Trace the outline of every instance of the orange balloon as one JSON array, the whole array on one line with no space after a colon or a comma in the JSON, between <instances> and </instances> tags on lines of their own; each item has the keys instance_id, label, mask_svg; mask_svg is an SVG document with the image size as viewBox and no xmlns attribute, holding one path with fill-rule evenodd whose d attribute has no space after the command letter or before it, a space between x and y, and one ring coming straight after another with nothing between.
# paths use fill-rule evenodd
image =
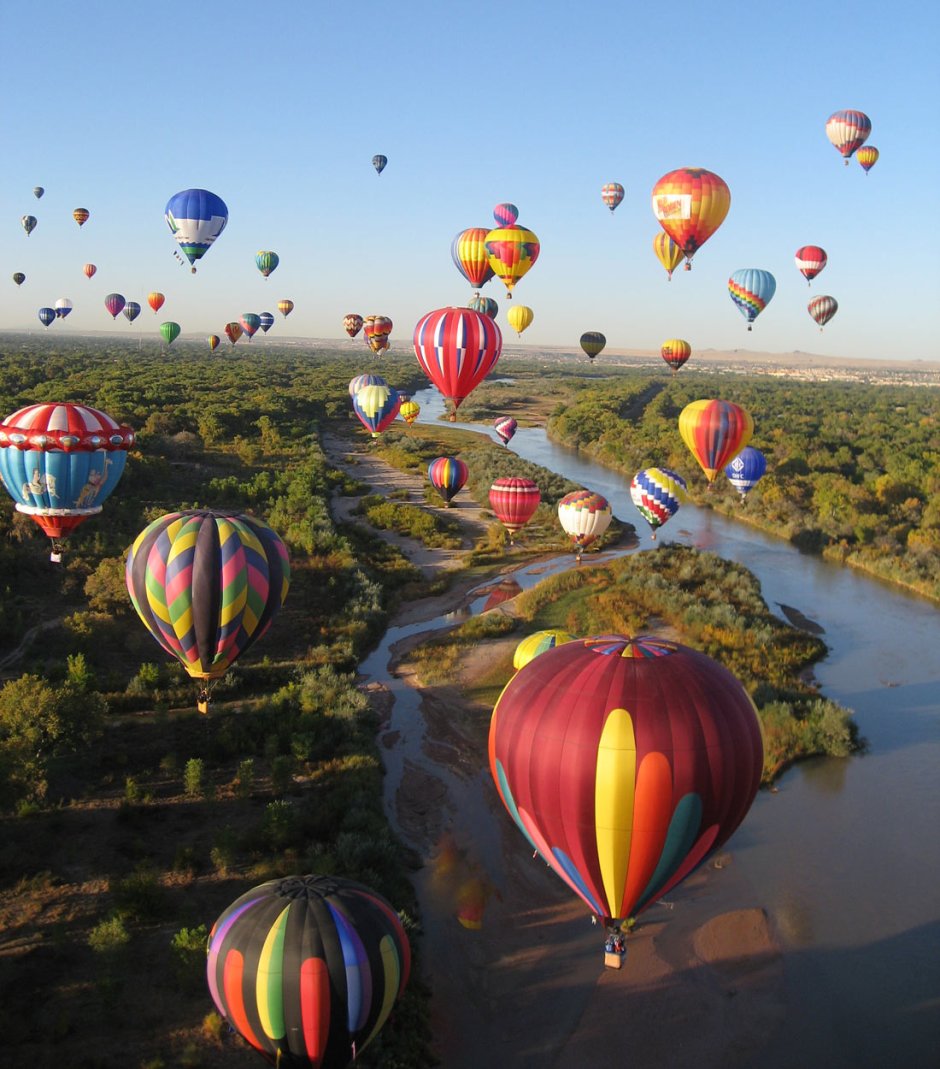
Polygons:
<instances>
[{"instance_id":1,"label":"orange balloon","mask_svg":"<svg viewBox=\"0 0 940 1069\"><path fill-rule=\"evenodd\" d=\"M165 302L165 297L162 293L154 291L148 295L148 303L154 313L158 312Z\"/></svg>"},{"instance_id":2,"label":"orange balloon","mask_svg":"<svg viewBox=\"0 0 940 1069\"><path fill-rule=\"evenodd\" d=\"M730 207L731 195L727 185L718 175L700 168L680 168L665 175L657 182L652 191L652 209L663 230L671 237L687 259L686 270L691 268L692 257L724 221Z\"/></svg>"}]
</instances>

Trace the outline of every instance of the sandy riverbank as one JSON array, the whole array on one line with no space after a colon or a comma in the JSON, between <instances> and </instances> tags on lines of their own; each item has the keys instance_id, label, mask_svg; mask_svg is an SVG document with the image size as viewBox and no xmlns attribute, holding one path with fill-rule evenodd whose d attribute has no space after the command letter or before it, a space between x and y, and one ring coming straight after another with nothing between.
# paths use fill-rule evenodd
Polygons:
<instances>
[{"instance_id":1,"label":"sandy riverbank","mask_svg":"<svg viewBox=\"0 0 940 1069\"><path fill-rule=\"evenodd\" d=\"M485 742L489 711L466 701L461 688L488 662L487 654L466 657L451 686L423 687L407 657L413 638L392 649L388 669L417 692L424 734L414 758L406 756L395 798L393 824L425 862L415 877L423 924L422 961L433 990L432 1020L436 1045L443 1067L556 1067L731 1067L753 1065L785 1017L783 960L757 893L735 868L733 854L727 852L696 873L664 903L649 908L630 937L623 970L604 969L602 931L592 927L586 908L531 851L504 811L488 776ZM420 479L389 470L374 458L351 456L349 442L342 442L342 461L372 485L421 492ZM394 625L430 620L463 604L468 585L457 583L444 596L404 607ZM448 558L400 539L396 541L427 573L459 565L459 552ZM390 715L380 740L388 752L403 744L387 695L384 703ZM370 688L382 704L382 682ZM334 503L334 515L343 516L347 505Z\"/></svg>"}]
</instances>

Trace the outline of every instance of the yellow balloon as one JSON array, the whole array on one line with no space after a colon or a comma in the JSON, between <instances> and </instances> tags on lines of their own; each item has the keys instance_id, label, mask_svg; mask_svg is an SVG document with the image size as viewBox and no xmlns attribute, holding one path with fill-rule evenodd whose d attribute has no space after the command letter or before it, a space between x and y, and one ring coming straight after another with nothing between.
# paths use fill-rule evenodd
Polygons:
<instances>
[{"instance_id":1,"label":"yellow balloon","mask_svg":"<svg viewBox=\"0 0 940 1069\"><path fill-rule=\"evenodd\" d=\"M508 310L507 315L507 320L510 326L517 331L518 336L534 321L534 313L532 309L526 306L516 305Z\"/></svg>"},{"instance_id":2,"label":"yellow balloon","mask_svg":"<svg viewBox=\"0 0 940 1069\"><path fill-rule=\"evenodd\" d=\"M558 629L549 629L535 632L524 639L517 645L513 658L513 668L518 671L540 654L554 647L574 640L574 636L566 631Z\"/></svg>"}]
</instances>

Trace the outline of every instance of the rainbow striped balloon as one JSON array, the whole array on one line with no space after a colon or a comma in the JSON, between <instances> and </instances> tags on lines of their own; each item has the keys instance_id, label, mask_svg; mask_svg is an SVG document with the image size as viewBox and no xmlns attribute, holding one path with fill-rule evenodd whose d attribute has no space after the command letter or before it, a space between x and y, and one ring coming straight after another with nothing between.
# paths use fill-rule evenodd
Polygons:
<instances>
[{"instance_id":1,"label":"rainbow striped balloon","mask_svg":"<svg viewBox=\"0 0 940 1069\"><path fill-rule=\"evenodd\" d=\"M207 510L189 510L160 516L139 534L126 558L126 585L135 609L152 635L165 651L178 659L192 678L209 680L219 678L265 632L286 598L291 572L286 547L277 534L259 519L234 512Z\"/></svg>"},{"instance_id":2,"label":"rainbow striped balloon","mask_svg":"<svg viewBox=\"0 0 940 1069\"><path fill-rule=\"evenodd\" d=\"M431 461L428 470L428 476L430 483L448 505L453 497L460 491L467 481L469 473L466 463L458 458L442 456Z\"/></svg>"},{"instance_id":3,"label":"rainbow striped balloon","mask_svg":"<svg viewBox=\"0 0 940 1069\"><path fill-rule=\"evenodd\" d=\"M277 1065L321 1069L342 1069L358 1056L379 1031L408 983L411 963L410 945L395 910L382 896L360 883L337 877L307 875L267 881L242 895L217 918L208 940L207 977L209 990L217 1009L247 1042Z\"/></svg>"},{"instance_id":4,"label":"rainbow striped balloon","mask_svg":"<svg viewBox=\"0 0 940 1069\"><path fill-rule=\"evenodd\" d=\"M752 330L752 323L774 296L776 285L775 277L766 270L751 268L736 270L729 279L728 288L730 297L748 323L748 330Z\"/></svg>"},{"instance_id":5,"label":"rainbow striped balloon","mask_svg":"<svg viewBox=\"0 0 940 1069\"><path fill-rule=\"evenodd\" d=\"M709 482L713 482L719 471L737 455L748 443L753 434L754 426L752 418L746 410L734 403L716 399L702 399L690 403L680 413L678 424L681 437L702 468Z\"/></svg>"},{"instance_id":6,"label":"rainbow striped balloon","mask_svg":"<svg viewBox=\"0 0 940 1069\"><path fill-rule=\"evenodd\" d=\"M681 504L687 500L687 485L684 479L676 473L668 469L655 467L642 470L635 475L631 481L630 490L631 498L635 506L647 521L652 529L652 539L655 540L656 530L667 522L678 510Z\"/></svg>"}]
</instances>

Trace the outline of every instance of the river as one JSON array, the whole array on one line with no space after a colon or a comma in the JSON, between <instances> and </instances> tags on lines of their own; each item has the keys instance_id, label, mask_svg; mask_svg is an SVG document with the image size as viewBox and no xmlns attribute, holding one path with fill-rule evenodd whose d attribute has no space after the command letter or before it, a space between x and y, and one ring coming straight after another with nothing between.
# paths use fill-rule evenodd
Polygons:
<instances>
[{"instance_id":1,"label":"river","mask_svg":"<svg viewBox=\"0 0 940 1069\"><path fill-rule=\"evenodd\" d=\"M787 1024L760 1057L761 1069L821 1066L934 1066L940 1049L940 613L933 604L843 567L803 554L789 544L702 508L687 505L659 532L659 540L693 545L744 565L759 578L767 605L779 612L781 605L793 606L819 627L830 652L814 671L823 693L852 709L870 751L848 760L814 759L792 769L779 780L777 793L761 792L728 848L762 899L784 951L788 995ZM647 525L630 501L628 479L548 440L542 429L519 429L510 445L511 451L608 497L616 517L634 524L642 541L638 551L651 547ZM407 632L436 626L427 622L410 629L394 629L362 670L384 680L389 646ZM444 407L436 390L417 392L421 423L437 420ZM400 682L391 680L398 701L411 701ZM456 790L475 789L464 781L453 785ZM525 587L541 576L519 577ZM487 433L485 426L456 424ZM394 782L401 768L388 770Z\"/></svg>"}]
</instances>

